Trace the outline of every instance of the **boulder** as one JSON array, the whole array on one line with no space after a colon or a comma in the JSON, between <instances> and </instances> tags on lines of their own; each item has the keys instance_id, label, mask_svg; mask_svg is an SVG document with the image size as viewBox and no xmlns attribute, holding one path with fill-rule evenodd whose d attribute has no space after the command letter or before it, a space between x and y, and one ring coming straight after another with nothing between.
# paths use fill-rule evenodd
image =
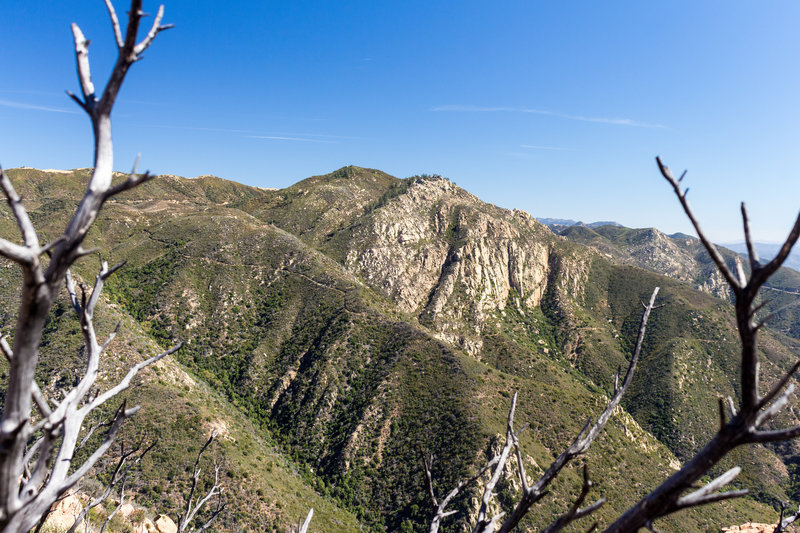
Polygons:
<instances>
[{"instance_id":1,"label":"boulder","mask_svg":"<svg viewBox=\"0 0 800 533\"><path fill-rule=\"evenodd\" d=\"M145 518L143 522L139 524L134 525L133 530L134 533L157 533L157 529L155 524L149 519Z\"/></svg>"},{"instance_id":2,"label":"boulder","mask_svg":"<svg viewBox=\"0 0 800 533\"><path fill-rule=\"evenodd\" d=\"M176 525L173 520L166 515L160 515L155 523L156 530L160 533L177 533L178 529Z\"/></svg>"},{"instance_id":3,"label":"boulder","mask_svg":"<svg viewBox=\"0 0 800 533\"><path fill-rule=\"evenodd\" d=\"M75 494L70 494L59 501L54 505L45 523L45 525L54 530L67 530L71 527L75 520L81 512L83 508L83 504L80 498Z\"/></svg>"},{"instance_id":4,"label":"boulder","mask_svg":"<svg viewBox=\"0 0 800 533\"><path fill-rule=\"evenodd\" d=\"M128 520L130 516L135 510L134 506L129 503L124 504L118 509L117 514Z\"/></svg>"}]
</instances>

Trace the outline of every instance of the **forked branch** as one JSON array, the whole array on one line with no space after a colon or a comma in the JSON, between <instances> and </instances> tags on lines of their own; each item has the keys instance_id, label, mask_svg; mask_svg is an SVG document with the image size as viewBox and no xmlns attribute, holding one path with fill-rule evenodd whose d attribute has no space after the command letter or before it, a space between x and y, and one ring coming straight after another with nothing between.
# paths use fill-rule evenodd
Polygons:
<instances>
[{"instance_id":1,"label":"forked branch","mask_svg":"<svg viewBox=\"0 0 800 533\"><path fill-rule=\"evenodd\" d=\"M310 523L314 512L312 507L306 516L304 520L301 518L296 527L290 527L290 533L307 533Z\"/></svg>"},{"instance_id":2,"label":"forked branch","mask_svg":"<svg viewBox=\"0 0 800 533\"><path fill-rule=\"evenodd\" d=\"M524 493L511 514L499 527L498 532L505 533L514 530L533 504L544 496L549 486L571 460L585 453L603 429L627 390L633 378L643 345L648 321L651 313L655 306L655 302L660 288L655 286L648 303L643 313L636 342L632 356L622 384L618 385L616 379L614 394L594 423L588 420L571 445L558 456L539 479Z\"/></svg>"},{"instance_id":3,"label":"forked branch","mask_svg":"<svg viewBox=\"0 0 800 533\"><path fill-rule=\"evenodd\" d=\"M204 531L210 527L213 522L224 509L226 504L221 497L223 489L220 483L220 474L222 466L219 462L214 462L214 481L208 492L202 497L195 501L195 494L197 490L202 470L200 464L203 455L216 438L216 432L212 432L211 436L201 448L197 455L193 470L192 483L189 495L186 499L184 513L181 517L178 524L178 531L181 533L198 533ZM197 528L191 527L197 513L206 506L209 501L215 496L218 497L218 502L207 521Z\"/></svg>"},{"instance_id":4,"label":"forked branch","mask_svg":"<svg viewBox=\"0 0 800 533\"><path fill-rule=\"evenodd\" d=\"M483 476L491 468L491 475L484 488L473 533L509 532L514 530L533 505L546 494L550 485L571 460L585 453L600 433L621 401L631 382L642 350L647 324L659 291L656 286L643 313L638 335L628 368L620 385L618 372L614 380L614 393L595 422L588 420L569 447L560 453L538 480L529 485L518 438L521 431L514 431L514 419L517 403L517 393L513 397L507 421L505 442L502 450L471 478L460 483L441 503L437 502L432 486L430 467L431 461L424 461L429 494L434 507L434 513L429 532L436 533L442 518L455 513L446 509L447 505L460 490ZM512 448L515 449L522 493L511 514L503 522L504 512L489 517L489 509L494 496L494 489L503 473ZM601 499L585 507L581 507L593 485L584 467L584 481L580 494L571 508L545 530L549 532L558 531L573 521L593 513L605 503L605 499Z\"/></svg>"},{"instance_id":5,"label":"forked branch","mask_svg":"<svg viewBox=\"0 0 800 533\"><path fill-rule=\"evenodd\" d=\"M143 442L138 443L135 447L127 450L125 448L124 442L120 444L120 455L111 476L102 493L90 501L82 510L70 528L66 533L74 533L80 525L84 523L92 509L100 505L107 500L117 487L119 487L119 502L114 511L108 517L103 527L104 528L111 518L119 509L123 505L125 485L128 477L133 468L137 466L148 452L154 448L158 441L156 440L139 453Z\"/></svg>"},{"instance_id":6,"label":"forked branch","mask_svg":"<svg viewBox=\"0 0 800 533\"><path fill-rule=\"evenodd\" d=\"M443 519L448 516L455 514L457 511L452 510L448 511L447 508L450 503L459 493L459 492L475 483L479 479L490 469L497 464L500 459L500 455L496 455L480 469L476 474L469 478L461 481L449 492L441 502L438 502L434 492L431 473L431 469L433 461L433 456L428 460L423 459L425 470L427 488L434 508L434 513L428 533L436 533Z\"/></svg>"},{"instance_id":7,"label":"forked branch","mask_svg":"<svg viewBox=\"0 0 800 533\"><path fill-rule=\"evenodd\" d=\"M745 490L721 491L741 470L735 467L700 489L695 490L695 484L736 447L746 444L769 442L791 439L800 436L800 426L783 429L767 429L764 425L787 404L795 388L790 382L800 364L796 364L761 397L759 390L759 364L757 335L764 322L756 324L754 314L763 306L755 304L761 287L781 266L800 236L800 214L775 258L763 265L759 259L752 238L749 218L745 204L740 205L750 264L750 275L748 280L743 268L738 268L739 274L735 278L716 248L705 235L686 199L686 193L668 168L657 158L657 164L662 175L672 187L684 211L692 223L703 245L728 283L735 298L736 323L741 343L741 370L739 386L741 397L738 407L729 399L730 420L726 419L720 402L720 430L683 467L628 510L607 528L606 532L634 532L653 523L656 519L685 508L698 506L747 494Z\"/></svg>"},{"instance_id":8,"label":"forked branch","mask_svg":"<svg viewBox=\"0 0 800 533\"><path fill-rule=\"evenodd\" d=\"M543 533L556 533L574 521L589 515L601 507L606 503L606 499L602 498L585 507L581 507L592 488L593 484L588 473L588 467L584 464L583 473L583 484L579 494L572 506L566 513L561 516L543 531ZM592 528L596 527L596 523Z\"/></svg>"},{"instance_id":9,"label":"forked branch","mask_svg":"<svg viewBox=\"0 0 800 533\"><path fill-rule=\"evenodd\" d=\"M77 25L72 26L78 77L82 96L69 95L89 114L94 136L94 167L84 196L63 233L49 244L42 247L22 201L5 172L0 169L0 186L20 230L23 245L0 238L0 254L20 265L23 277L13 348L2 338L0 347L9 362L8 381L0 424L0 533L27 531L36 526L57 499L78 482L109 448L122 423L137 411L138 407L128 408L123 404L116 412L103 439L81 464L73 464L85 419L92 411L128 387L140 369L175 351L177 347L134 366L118 385L97 396L89 394L98 377L100 357L113 340L116 331L103 341L98 341L93 322L94 312L105 281L116 270L103 262L91 293L83 292L79 300L69 269L77 259L88 254L82 244L101 207L109 197L139 185L151 177L148 173L138 177L134 172L124 183L112 187L113 153L110 115L115 100L129 67L168 25L162 25L163 6L144 39L137 44L138 29L143 13L141 0L132 0L124 38L111 0L106 0L119 55L102 95L97 96L90 69L88 40ZM78 384L65 392L61 401L47 400L34 380L39 355L38 350L49 313L66 280L72 304L79 316L85 344L86 366ZM50 255L46 267L40 260L45 251Z\"/></svg>"},{"instance_id":10,"label":"forked branch","mask_svg":"<svg viewBox=\"0 0 800 533\"><path fill-rule=\"evenodd\" d=\"M786 528L792 524L800 518L800 506L794 514L786 515L786 507L782 502L781 509L779 519L773 532L774 533L782 533L786 531Z\"/></svg>"},{"instance_id":11,"label":"forked branch","mask_svg":"<svg viewBox=\"0 0 800 533\"><path fill-rule=\"evenodd\" d=\"M700 240L708 252L713 261L730 286L734 288L739 288L739 283L730 270L716 247L704 233L690 206L687 197L689 189L681 190L681 183L684 178L686 173L684 172L679 179L675 179L670 169L662 163L660 157L656 157L656 162L663 177L670 183L686 214L696 231Z\"/></svg>"}]
</instances>

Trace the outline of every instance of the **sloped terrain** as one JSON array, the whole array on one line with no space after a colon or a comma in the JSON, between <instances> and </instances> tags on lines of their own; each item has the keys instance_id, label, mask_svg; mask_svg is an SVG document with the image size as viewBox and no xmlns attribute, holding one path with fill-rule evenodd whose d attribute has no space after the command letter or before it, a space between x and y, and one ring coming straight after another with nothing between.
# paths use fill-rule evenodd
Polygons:
<instances>
[{"instance_id":1,"label":"sloped terrain","mask_svg":"<svg viewBox=\"0 0 800 533\"><path fill-rule=\"evenodd\" d=\"M177 522L191 483L191 468L202 445L213 430L218 432L217 444L206 458L202 482L207 491L213 478L212 460L223 461L223 483L230 501L235 501L216 523L219 530L283 531L310 507L315 507L315 523L324 531L353 531L359 527L355 517L319 495L308 483L309 478L278 450L273 439L197 376L190 373L171 356L140 373L133 387L108 405L102 416L107 417L123 400L140 405L142 409L123 429L117 440L129 448L137 442L157 443L128 484L136 503L146 508L153 519L160 514L168 514ZM57 391L80 376L83 368L81 333L65 293L51 316L42 345L38 382L50 397L59 399ZM99 387L106 388L116 383L132 365L163 350L124 309L103 299L97 313L98 334L105 336L120 322L122 328L102 361ZM0 328L4 334L13 335L16 294L19 278L15 268L5 265L0 270L0 297L5 311ZM89 479L78 488L88 494L99 492L119 451L115 446L93 474L100 480ZM89 273L98 266L93 258L81 262L82 279L91 280Z\"/></svg>"},{"instance_id":2,"label":"sloped terrain","mask_svg":"<svg viewBox=\"0 0 800 533\"><path fill-rule=\"evenodd\" d=\"M666 235L653 228L633 229L615 225L607 225L598 227L574 226L563 228L552 227L558 234L572 241L592 247L616 263L634 265L684 282L697 289L725 300L732 299L723 280L698 239L684 234ZM764 315L773 315L770 321L771 329L800 339L800 299L800 273L791 268L781 268L763 289L763 298L765 302ZM735 268L737 253L718 245L719 251L731 268ZM749 272L749 263L745 255L740 257L746 272Z\"/></svg>"},{"instance_id":3,"label":"sloped terrain","mask_svg":"<svg viewBox=\"0 0 800 533\"><path fill-rule=\"evenodd\" d=\"M375 170L348 167L277 191L256 189L214 178L161 177L107 204L89 240L110 260L129 262L108 284L109 309L125 318L150 351L183 339L188 343L168 369L153 369L138 393L142 403L164 401L170 406L151 418L160 428L177 427L167 455L154 455L146 479L136 490L154 505L177 505L180 470L202 441L202 427L223 420L233 437L222 444L231 460L229 486L240 492L225 525L263 530L292 521L308 506L326 509L314 523L321 531L356 530L356 520L374 531L421 531L429 517L420 454L436 453L434 476L438 492L446 492L496 448L513 391L521 393L517 420L532 424L522 439L531 476L540 471L603 406L618 366L625 364L642 311L639 302L660 284L665 305L653 314L642 361L628 398L585 459L609 502L596 517L602 523L626 508L679 464L714 430L718 395L734 395L738 352L730 305L681 283L629 264L622 241L602 252L558 237L525 213L492 207L440 177L422 176L400 180ZM41 229L51 232L64 222L82 189L85 171L54 175L23 168L9 172ZM791 478L784 462L794 448L743 450L736 459L746 468L739 483L753 489L761 502L786 500ZM718 526L776 517L768 505L747 499L682 513L658 524L661 531L715 531ZM553 492L530 516L528 524L541 524L564 510L580 486L577 465L555 484ZM766 334L763 379L771 379L790 364L792 337ZM462 513L446 522L446 530L457 531L475 507L474 490L455 503ZM43 372L57 373L68 338L53 337L53 354L59 360ZM512 477L499 490L504 503L518 490ZM2 268L4 293L9 300L16 278ZM91 280L93 260L86 258L77 274ZM0 217L2 234L13 235L13 222ZM2 325L14 324L7 304ZM68 322L52 331L71 331Z\"/></svg>"}]
</instances>

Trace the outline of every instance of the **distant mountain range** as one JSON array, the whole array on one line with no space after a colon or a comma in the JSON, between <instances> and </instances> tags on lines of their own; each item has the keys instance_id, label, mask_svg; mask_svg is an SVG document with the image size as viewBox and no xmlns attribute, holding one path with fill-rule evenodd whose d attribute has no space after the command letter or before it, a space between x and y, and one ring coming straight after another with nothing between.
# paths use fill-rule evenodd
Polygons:
<instances>
[{"instance_id":1,"label":"distant mountain range","mask_svg":"<svg viewBox=\"0 0 800 533\"><path fill-rule=\"evenodd\" d=\"M585 223L581 221L576 221L571 219L551 218L538 218L537 216L536 220L549 227L561 227L582 226L591 228L595 228L605 226L623 226L616 221L598 221L589 223Z\"/></svg>"},{"instance_id":2,"label":"distant mountain range","mask_svg":"<svg viewBox=\"0 0 800 533\"><path fill-rule=\"evenodd\" d=\"M780 244L756 242L755 245L761 260L768 260L774 257L780 249ZM784 264L788 267L800 271L800 253L795 249L789 256ZM733 243L726 243L721 245L743 255L747 254L746 244L743 242L737 242Z\"/></svg>"},{"instance_id":3,"label":"distant mountain range","mask_svg":"<svg viewBox=\"0 0 800 533\"><path fill-rule=\"evenodd\" d=\"M617 264L634 265L687 283L696 289L729 301L733 300L730 291L697 237L682 233L665 234L654 228L628 228L623 226L599 223L593 228L585 224L563 225L555 223L548 226L553 232L574 242L593 248ZM769 293L768 308L775 313L770 322L773 328L792 337L800 338L800 318L796 312L798 305L797 296L800 292L800 255L795 250L765 288ZM736 255L746 256L746 246L742 243L717 245L724 259L734 268ZM779 246L774 244L757 243L761 262L771 259L777 253ZM748 261L743 261L744 269L749 270Z\"/></svg>"},{"instance_id":4,"label":"distant mountain range","mask_svg":"<svg viewBox=\"0 0 800 533\"><path fill-rule=\"evenodd\" d=\"M549 227L556 233L560 234L566 229L574 226L596 229L605 226L611 226L621 228L626 228L621 224L614 221L599 221L587 223L570 219L554 218L537 218L538 221ZM776 255L781 244L757 242L756 247L761 260L770 260ZM746 245L743 241L730 243L717 244L746 257L747 253ZM796 248L790 255L784 264L784 266L800 271L800 252ZM695 237L682 233L675 233L667 236L673 239L694 239Z\"/></svg>"}]
</instances>

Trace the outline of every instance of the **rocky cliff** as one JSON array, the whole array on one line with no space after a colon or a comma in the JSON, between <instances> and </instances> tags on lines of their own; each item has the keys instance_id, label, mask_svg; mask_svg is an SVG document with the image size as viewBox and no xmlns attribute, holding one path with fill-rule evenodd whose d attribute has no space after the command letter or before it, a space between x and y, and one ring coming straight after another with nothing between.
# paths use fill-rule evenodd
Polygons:
<instances>
[{"instance_id":1,"label":"rocky cliff","mask_svg":"<svg viewBox=\"0 0 800 533\"><path fill-rule=\"evenodd\" d=\"M334 237L344 253L344 266L376 290L391 298L401 311L412 315L435 331L438 337L476 356L482 350L480 335L488 318L506 307L512 294L522 307L533 308L539 305L548 285L551 246L541 225L524 212L503 210L488 206L443 178L412 178L405 193L390 200L380 207L361 217L340 236Z\"/></svg>"}]
</instances>

